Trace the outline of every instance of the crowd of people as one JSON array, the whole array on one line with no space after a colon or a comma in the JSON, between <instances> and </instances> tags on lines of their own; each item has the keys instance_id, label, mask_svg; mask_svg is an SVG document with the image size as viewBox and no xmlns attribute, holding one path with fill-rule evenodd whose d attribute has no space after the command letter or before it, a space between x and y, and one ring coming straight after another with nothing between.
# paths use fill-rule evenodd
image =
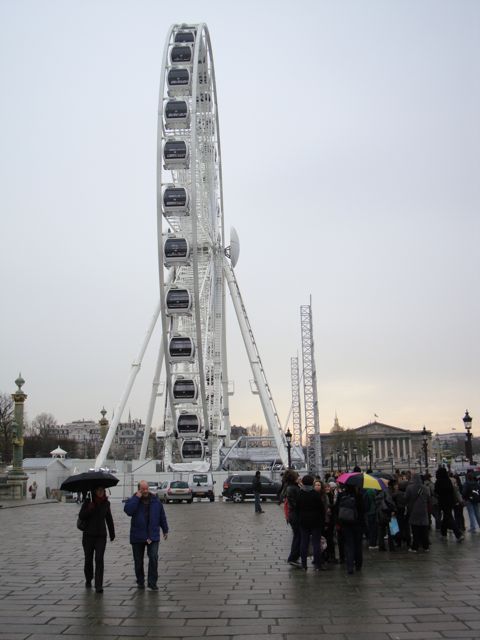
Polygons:
<instances>
[{"instance_id":1,"label":"crowd of people","mask_svg":"<svg viewBox=\"0 0 480 640\"><path fill-rule=\"evenodd\" d=\"M348 478L344 484L337 481L341 474L329 474L324 481L311 475L300 476L295 470L289 470L284 473L281 497L287 522L291 528L293 536L287 563L306 571L308 557L313 556L314 571L324 571L329 563L345 563L348 575L362 569L364 547L371 551L394 552L403 549L412 553L429 552L431 532L433 528L439 532L440 538L445 540L450 529L458 542L463 542L466 528L464 513L465 506L469 519L469 531L473 533L480 529L480 485L473 472L468 470L464 484L458 476L440 465L434 481L429 473L424 474L398 471L381 481L380 489L365 488L350 483ZM361 473L360 468L356 467L353 472Z\"/></svg>"}]
</instances>

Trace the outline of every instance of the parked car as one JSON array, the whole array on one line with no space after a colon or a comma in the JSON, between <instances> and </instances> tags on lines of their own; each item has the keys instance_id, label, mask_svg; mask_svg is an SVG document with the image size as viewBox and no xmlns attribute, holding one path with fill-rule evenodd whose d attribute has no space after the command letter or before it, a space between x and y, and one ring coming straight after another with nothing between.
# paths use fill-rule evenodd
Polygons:
<instances>
[{"instance_id":1,"label":"parked car","mask_svg":"<svg viewBox=\"0 0 480 640\"><path fill-rule=\"evenodd\" d=\"M193 501L193 493L187 482L176 480L164 481L160 486L157 492L157 494L161 501L165 503L174 502L180 502L184 501L191 504Z\"/></svg>"},{"instance_id":2,"label":"parked car","mask_svg":"<svg viewBox=\"0 0 480 640\"><path fill-rule=\"evenodd\" d=\"M208 472L204 473L199 472L189 473L188 484L191 489L194 498L207 498L213 503L215 499L214 490L214 482L212 474Z\"/></svg>"},{"instance_id":3,"label":"parked car","mask_svg":"<svg viewBox=\"0 0 480 640\"><path fill-rule=\"evenodd\" d=\"M157 495L159 484L158 482L148 482L149 490L152 493L156 495Z\"/></svg>"},{"instance_id":4,"label":"parked car","mask_svg":"<svg viewBox=\"0 0 480 640\"><path fill-rule=\"evenodd\" d=\"M233 474L228 476L223 485L222 496L226 499L238 503L242 502L246 499L253 499L254 497L252 486L254 474ZM281 484L271 480L264 476L260 476L260 479L262 487L261 498L266 499L277 500L281 490Z\"/></svg>"}]
</instances>

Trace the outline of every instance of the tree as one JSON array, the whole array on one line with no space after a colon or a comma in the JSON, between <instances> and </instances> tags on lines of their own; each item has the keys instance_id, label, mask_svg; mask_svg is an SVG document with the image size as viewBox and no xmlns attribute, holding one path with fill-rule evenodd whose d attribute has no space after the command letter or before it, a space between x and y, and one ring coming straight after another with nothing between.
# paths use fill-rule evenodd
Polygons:
<instances>
[{"instance_id":1,"label":"tree","mask_svg":"<svg viewBox=\"0 0 480 640\"><path fill-rule=\"evenodd\" d=\"M266 435L266 431L263 425L258 425L254 423L249 427L247 427L248 435L251 436L261 436Z\"/></svg>"},{"instance_id":2,"label":"tree","mask_svg":"<svg viewBox=\"0 0 480 640\"><path fill-rule=\"evenodd\" d=\"M57 421L53 415L49 413L43 412L35 417L32 423L31 431L35 434L42 437L52 435L51 432L55 429L57 425Z\"/></svg>"},{"instance_id":3,"label":"tree","mask_svg":"<svg viewBox=\"0 0 480 640\"><path fill-rule=\"evenodd\" d=\"M7 464L11 462L12 456L12 434L11 427L14 417L14 403L12 397L8 394L4 393L0 393L0 452L2 461Z\"/></svg>"}]
</instances>

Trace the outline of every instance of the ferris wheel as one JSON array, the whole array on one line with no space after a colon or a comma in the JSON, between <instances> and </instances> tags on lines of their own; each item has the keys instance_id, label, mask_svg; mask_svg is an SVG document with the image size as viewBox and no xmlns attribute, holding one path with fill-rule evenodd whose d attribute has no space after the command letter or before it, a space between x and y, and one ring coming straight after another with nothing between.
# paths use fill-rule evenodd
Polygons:
<instances>
[{"instance_id":1,"label":"ferris wheel","mask_svg":"<svg viewBox=\"0 0 480 640\"><path fill-rule=\"evenodd\" d=\"M161 313L166 378L167 404L164 420L166 437L164 459L166 467L172 462L173 433L182 462L203 459L207 452L211 457L213 467L218 466L220 446L229 433L228 408L228 380L225 344L224 229L219 128L214 68L209 34L206 25L182 25L173 25L167 37L163 59L158 116L157 212ZM166 281L164 267L173 275Z\"/></svg>"},{"instance_id":2,"label":"ferris wheel","mask_svg":"<svg viewBox=\"0 0 480 640\"><path fill-rule=\"evenodd\" d=\"M163 423L156 431L163 444L164 469L169 470L179 463L203 461L210 469L219 469L221 447L229 444L230 430L225 307L227 287L230 292L265 417L283 463L287 461L285 439L233 269L238 259L239 245L235 229L230 233L230 245L226 247L223 206L220 139L214 66L209 32L205 24L176 24L169 29L164 50L159 95L157 146L157 223L160 299L138 357L132 365L130 378L96 462L98 469L104 462L157 320L161 318L162 334L146 420L140 459L144 459L160 386L160 377L165 364L165 385Z\"/></svg>"}]
</instances>

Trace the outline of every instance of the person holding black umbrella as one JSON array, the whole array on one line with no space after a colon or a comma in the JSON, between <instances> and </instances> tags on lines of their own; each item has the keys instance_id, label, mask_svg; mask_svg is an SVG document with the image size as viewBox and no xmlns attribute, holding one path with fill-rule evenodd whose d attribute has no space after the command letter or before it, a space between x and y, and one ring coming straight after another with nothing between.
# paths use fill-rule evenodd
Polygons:
<instances>
[{"instance_id":1,"label":"person holding black umbrella","mask_svg":"<svg viewBox=\"0 0 480 640\"><path fill-rule=\"evenodd\" d=\"M94 578L95 591L103 594L104 559L107 537L107 527L111 542L115 539L115 530L110 505L103 486L98 486L92 491L92 500L86 499L83 503L78 517L83 526L82 546L84 550L85 560L84 567L86 589L92 588L92 579ZM95 557L95 572L94 569L94 555Z\"/></svg>"}]
</instances>

